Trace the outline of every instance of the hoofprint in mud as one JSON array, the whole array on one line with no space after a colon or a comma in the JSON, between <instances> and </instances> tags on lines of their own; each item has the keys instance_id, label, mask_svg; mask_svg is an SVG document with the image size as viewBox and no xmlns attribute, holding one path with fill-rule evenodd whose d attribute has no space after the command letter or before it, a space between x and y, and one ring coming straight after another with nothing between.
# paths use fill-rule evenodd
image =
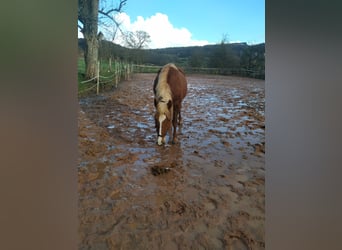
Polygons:
<instances>
[{"instance_id":1,"label":"hoofprint in mud","mask_svg":"<svg viewBox=\"0 0 342 250\"><path fill-rule=\"evenodd\" d=\"M264 146L265 138L264 113L264 80L224 76L188 75L188 93L183 103L183 124L178 133L178 144L156 145L155 134L153 81L156 74L136 74L132 80L119 84L118 89L101 95L80 99L79 126L79 149L80 153L78 169L79 183L79 249L265 249L265 233Z\"/></svg>"}]
</instances>

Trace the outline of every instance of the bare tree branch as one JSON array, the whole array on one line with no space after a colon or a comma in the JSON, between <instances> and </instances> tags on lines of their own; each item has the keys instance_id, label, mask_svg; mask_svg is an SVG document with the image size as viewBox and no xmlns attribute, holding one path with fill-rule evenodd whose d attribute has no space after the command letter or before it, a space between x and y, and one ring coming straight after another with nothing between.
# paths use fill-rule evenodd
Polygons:
<instances>
[{"instance_id":1,"label":"bare tree branch","mask_svg":"<svg viewBox=\"0 0 342 250\"><path fill-rule=\"evenodd\" d=\"M119 6L115 8L110 9L106 11L103 9L105 8L103 8L99 10L99 14L101 14L111 19L113 19L113 17L109 15L114 12L121 12L124 5L126 4L127 0L120 0Z\"/></svg>"},{"instance_id":2,"label":"bare tree branch","mask_svg":"<svg viewBox=\"0 0 342 250\"><path fill-rule=\"evenodd\" d=\"M122 34L124 33L122 29L121 28L121 23L117 22L114 18L113 21L115 24L116 29L114 31L112 37L112 39L113 43L115 39L118 31L120 31L121 35Z\"/></svg>"}]
</instances>

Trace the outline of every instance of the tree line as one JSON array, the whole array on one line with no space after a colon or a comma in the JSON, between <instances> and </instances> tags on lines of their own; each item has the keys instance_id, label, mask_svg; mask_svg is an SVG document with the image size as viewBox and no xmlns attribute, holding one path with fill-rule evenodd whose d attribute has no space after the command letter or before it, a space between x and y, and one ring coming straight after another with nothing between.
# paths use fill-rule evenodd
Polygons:
<instances>
[{"instance_id":1,"label":"tree line","mask_svg":"<svg viewBox=\"0 0 342 250\"><path fill-rule=\"evenodd\" d=\"M222 42L218 44L201 46L179 47L156 49L147 49L127 48L108 41L102 40L99 44L99 59L103 60L116 59L132 62L138 64L156 65L161 66L171 62L173 62L184 68L215 68L220 69L222 74L229 74L227 69L231 69L239 71L243 70L246 71L257 72L258 78L264 78L265 66L265 44L249 45L245 43L224 43ZM84 39L79 39L79 52L82 56L86 47Z\"/></svg>"}]
</instances>

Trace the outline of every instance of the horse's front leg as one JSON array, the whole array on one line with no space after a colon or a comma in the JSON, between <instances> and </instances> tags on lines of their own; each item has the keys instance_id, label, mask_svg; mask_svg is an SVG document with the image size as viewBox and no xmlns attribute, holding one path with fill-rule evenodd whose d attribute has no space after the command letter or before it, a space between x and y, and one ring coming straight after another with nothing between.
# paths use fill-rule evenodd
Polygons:
<instances>
[{"instance_id":1,"label":"horse's front leg","mask_svg":"<svg viewBox=\"0 0 342 250\"><path fill-rule=\"evenodd\" d=\"M173 136L172 143L174 144L178 142L177 137L177 129L178 121L177 117L178 119L179 112L175 111L174 114L174 118L172 122L173 128Z\"/></svg>"},{"instance_id":2,"label":"horse's front leg","mask_svg":"<svg viewBox=\"0 0 342 250\"><path fill-rule=\"evenodd\" d=\"M178 117L179 115L178 120L178 124L181 125L182 123L181 110L181 103L179 109L179 113Z\"/></svg>"}]
</instances>

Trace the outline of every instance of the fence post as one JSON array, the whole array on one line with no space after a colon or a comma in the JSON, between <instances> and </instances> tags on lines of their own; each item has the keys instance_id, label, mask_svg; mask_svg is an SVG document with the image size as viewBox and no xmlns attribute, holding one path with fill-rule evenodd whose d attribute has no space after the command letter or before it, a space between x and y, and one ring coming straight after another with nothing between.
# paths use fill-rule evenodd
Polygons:
<instances>
[{"instance_id":1,"label":"fence post","mask_svg":"<svg viewBox=\"0 0 342 250\"><path fill-rule=\"evenodd\" d=\"M97 65L97 96L99 93L99 78L100 74L99 76L100 67L100 63L98 60Z\"/></svg>"},{"instance_id":2,"label":"fence post","mask_svg":"<svg viewBox=\"0 0 342 250\"><path fill-rule=\"evenodd\" d=\"M115 62L115 85L116 83L115 87L117 88L119 75L117 74L119 74L118 71L118 65L119 63L117 59Z\"/></svg>"},{"instance_id":3,"label":"fence post","mask_svg":"<svg viewBox=\"0 0 342 250\"><path fill-rule=\"evenodd\" d=\"M128 62L127 65L127 73L128 77L127 77L129 81L130 79L130 70L131 72L130 68L130 64Z\"/></svg>"},{"instance_id":4,"label":"fence post","mask_svg":"<svg viewBox=\"0 0 342 250\"><path fill-rule=\"evenodd\" d=\"M124 75L124 79L127 80L127 63L126 61L123 65Z\"/></svg>"}]
</instances>

